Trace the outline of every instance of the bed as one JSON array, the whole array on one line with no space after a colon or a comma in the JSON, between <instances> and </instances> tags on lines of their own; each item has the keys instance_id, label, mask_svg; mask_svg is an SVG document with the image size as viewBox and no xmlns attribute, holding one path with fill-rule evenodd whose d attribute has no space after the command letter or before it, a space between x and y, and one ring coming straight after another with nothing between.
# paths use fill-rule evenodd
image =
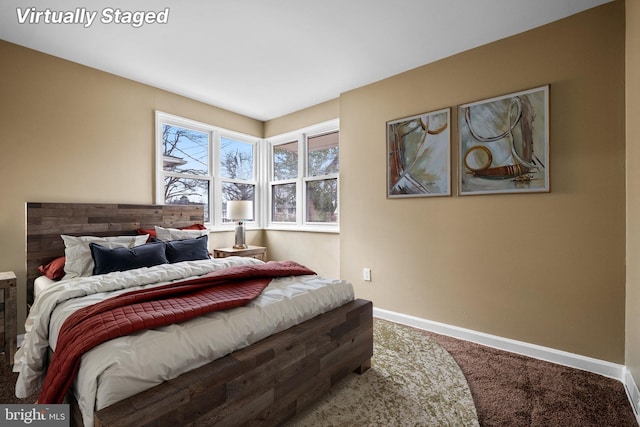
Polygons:
<instances>
[{"instance_id":1,"label":"bed","mask_svg":"<svg viewBox=\"0 0 640 427\"><path fill-rule=\"evenodd\" d=\"M180 358L179 367L161 368L149 378L139 378L136 386L119 385L131 395L119 395L114 391L101 391L102 382L119 384L118 371L100 371L92 381L97 394L88 398L79 379L67 397L75 425L119 426L164 425L237 425L250 423L256 425L278 425L290 419L320 397L334 384L351 372L363 372L369 368L373 351L372 306L369 301L354 299L350 285L343 282L309 275L273 279L261 295L246 306L209 314L184 323L186 329L178 332L181 337L190 327L213 335L183 340L180 345L167 344L162 337L171 330L184 327L174 325L115 339L101 345L83 356L78 377L87 377L106 359L118 359L134 351L139 369L152 371L167 361L151 359L150 354L166 355L171 360ZM34 285L40 273L37 266L45 265L64 254L64 243L59 235L84 236L135 236L138 229L149 229L158 226L176 230L203 222L202 206L162 206L148 205L27 203L27 270L28 306L35 311L49 305L46 301L63 294L45 284L34 305ZM262 262L251 258L230 257L223 259L179 262L171 265L109 274L77 279L72 290L84 294L90 299L105 292L96 283L110 288L132 275L137 287L153 286L177 280L173 270L186 271L189 278L206 272ZM256 311L265 312L278 319L276 328L268 333L254 316ZM58 307L52 316L50 350L55 350L56 332L65 316ZM214 341L223 341L230 340L229 348L200 350ZM65 310L76 304L85 305L90 303L74 296L65 303ZM288 299L293 308L283 309L272 301ZM29 329L42 317L35 314L27 320ZM117 357L112 356L124 343L129 347ZM149 342L157 342L164 349L155 352ZM69 280L64 280L53 287L68 288ZM143 337L144 347L134 343L138 335ZM195 343L198 351L185 346L186 341ZM15 366L24 366L23 354ZM328 299L318 299L323 292ZM199 355L194 363L193 352Z\"/></svg>"}]
</instances>

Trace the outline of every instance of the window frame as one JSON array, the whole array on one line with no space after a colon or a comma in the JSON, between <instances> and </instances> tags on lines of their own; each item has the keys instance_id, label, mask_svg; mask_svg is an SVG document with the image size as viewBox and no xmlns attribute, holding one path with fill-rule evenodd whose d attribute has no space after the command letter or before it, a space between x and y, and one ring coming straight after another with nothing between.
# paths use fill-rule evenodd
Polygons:
<instances>
[{"instance_id":1,"label":"window frame","mask_svg":"<svg viewBox=\"0 0 640 427\"><path fill-rule=\"evenodd\" d=\"M278 230L290 230L320 232L339 233L340 225L340 178L339 167L337 173L314 176L308 176L308 138L340 131L339 126L339 118L272 137L266 138L268 157L268 167L266 197L266 209L265 209L267 229ZM313 222L307 221L307 182L322 181L336 179L337 189L338 213L336 222ZM280 222L272 220L273 187L282 184L296 183L296 222ZM274 180L274 147L294 142L298 143L298 173L295 179Z\"/></svg>"},{"instance_id":2,"label":"window frame","mask_svg":"<svg viewBox=\"0 0 640 427\"><path fill-rule=\"evenodd\" d=\"M262 171L262 139L257 137L233 131L171 114L155 110L155 150L156 154L155 167L155 204L164 205L164 176L178 176L188 178L194 177L209 181L209 220L204 224L210 231L224 231L233 230L235 222L225 222L222 216L222 182L235 182L254 186L254 219L246 222L247 229L261 228L263 223L261 214L262 198L263 191L260 184ZM162 129L165 124L184 128L208 134L209 138L208 157L209 157L208 172L206 176L170 173L165 172L163 166L163 152ZM253 180L244 180L222 177L220 168L221 140L222 136L240 142L251 144L253 148Z\"/></svg>"}]
</instances>

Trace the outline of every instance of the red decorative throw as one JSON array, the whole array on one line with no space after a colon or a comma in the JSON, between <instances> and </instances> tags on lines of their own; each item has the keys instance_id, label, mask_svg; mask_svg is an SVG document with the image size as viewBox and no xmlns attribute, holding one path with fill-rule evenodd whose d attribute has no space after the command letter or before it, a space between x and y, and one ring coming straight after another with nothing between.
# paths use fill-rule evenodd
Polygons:
<instances>
[{"instance_id":1,"label":"red decorative throw","mask_svg":"<svg viewBox=\"0 0 640 427\"><path fill-rule=\"evenodd\" d=\"M210 312L237 307L245 305L258 296L274 277L281 277L314 274L311 270L294 262L286 261L254 265L233 267L217 271L195 278L153 288L134 291L117 296L79 310L68 317L61 328L55 352L38 399L38 404L56 404L61 403L79 369L80 359L83 354L103 342L139 331L185 321Z\"/></svg>"}]
</instances>

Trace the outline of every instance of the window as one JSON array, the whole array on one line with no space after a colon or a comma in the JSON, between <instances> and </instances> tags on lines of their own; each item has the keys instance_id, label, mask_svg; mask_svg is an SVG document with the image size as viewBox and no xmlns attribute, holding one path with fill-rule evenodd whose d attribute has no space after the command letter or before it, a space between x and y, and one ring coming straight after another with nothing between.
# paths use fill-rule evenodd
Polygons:
<instances>
[{"instance_id":1,"label":"window","mask_svg":"<svg viewBox=\"0 0 640 427\"><path fill-rule=\"evenodd\" d=\"M271 198L271 220L275 222L296 223L297 204L296 183L298 176L298 141L293 141L277 145L273 147L273 180Z\"/></svg>"},{"instance_id":2,"label":"window","mask_svg":"<svg viewBox=\"0 0 640 427\"><path fill-rule=\"evenodd\" d=\"M271 156L270 160L269 203L269 224L271 228L289 228L334 231L338 231L338 205L339 143L338 121L333 121L305 129L297 132L268 139Z\"/></svg>"},{"instance_id":3,"label":"window","mask_svg":"<svg viewBox=\"0 0 640 427\"><path fill-rule=\"evenodd\" d=\"M162 201L167 204L205 204L205 221L209 222L210 191L212 179L209 166L210 133L175 125L167 123L161 123L162 145L162 168L164 177L163 194Z\"/></svg>"},{"instance_id":4,"label":"window","mask_svg":"<svg viewBox=\"0 0 640 427\"><path fill-rule=\"evenodd\" d=\"M254 202L254 210L257 205L257 178L258 138L240 134L164 113L156 112L157 177L156 203L173 204L203 204L205 208L205 222L214 228L225 224L226 202L230 200L250 200ZM258 217L254 214L254 224Z\"/></svg>"},{"instance_id":5,"label":"window","mask_svg":"<svg viewBox=\"0 0 640 427\"><path fill-rule=\"evenodd\" d=\"M254 220L247 223L259 226L266 220L270 228L338 232L339 218L339 122L335 120L266 140L242 134L161 112L156 112L156 143L157 147L156 172L156 204L203 204L205 208L205 221L211 229L229 229L234 223L226 218L227 202L231 200L252 200L254 208ZM263 199L260 194L269 195Z\"/></svg>"},{"instance_id":6,"label":"window","mask_svg":"<svg viewBox=\"0 0 640 427\"><path fill-rule=\"evenodd\" d=\"M306 196L306 222L311 223L337 223L338 191L339 141L338 130L328 133L307 138L307 172L305 192Z\"/></svg>"},{"instance_id":7,"label":"window","mask_svg":"<svg viewBox=\"0 0 640 427\"><path fill-rule=\"evenodd\" d=\"M255 149L254 144L247 142L235 140L221 135L220 142L220 176L222 183L222 215L223 221L228 222L226 214L226 207L227 201L234 200L252 200L254 207L254 213L253 218L256 218L255 209L256 209L255 196L256 181L255 170Z\"/></svg>"}]
</instances>

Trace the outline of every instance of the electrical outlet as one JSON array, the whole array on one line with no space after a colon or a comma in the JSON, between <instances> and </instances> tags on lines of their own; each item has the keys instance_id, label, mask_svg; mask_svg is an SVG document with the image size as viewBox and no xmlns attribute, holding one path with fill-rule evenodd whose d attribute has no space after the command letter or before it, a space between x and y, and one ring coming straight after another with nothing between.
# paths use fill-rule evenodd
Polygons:
<instances>
[{"instance_id":1,"label":"electrical outlet","mask_svg":"<svg viewBox=\"0 0 640 427\"><path fill-rule=\"evenodd\" d=\"M364 268L363 271L363 280L366 281L371 281L371 269L369 268Z\"/></svg>"}]
</instances>

